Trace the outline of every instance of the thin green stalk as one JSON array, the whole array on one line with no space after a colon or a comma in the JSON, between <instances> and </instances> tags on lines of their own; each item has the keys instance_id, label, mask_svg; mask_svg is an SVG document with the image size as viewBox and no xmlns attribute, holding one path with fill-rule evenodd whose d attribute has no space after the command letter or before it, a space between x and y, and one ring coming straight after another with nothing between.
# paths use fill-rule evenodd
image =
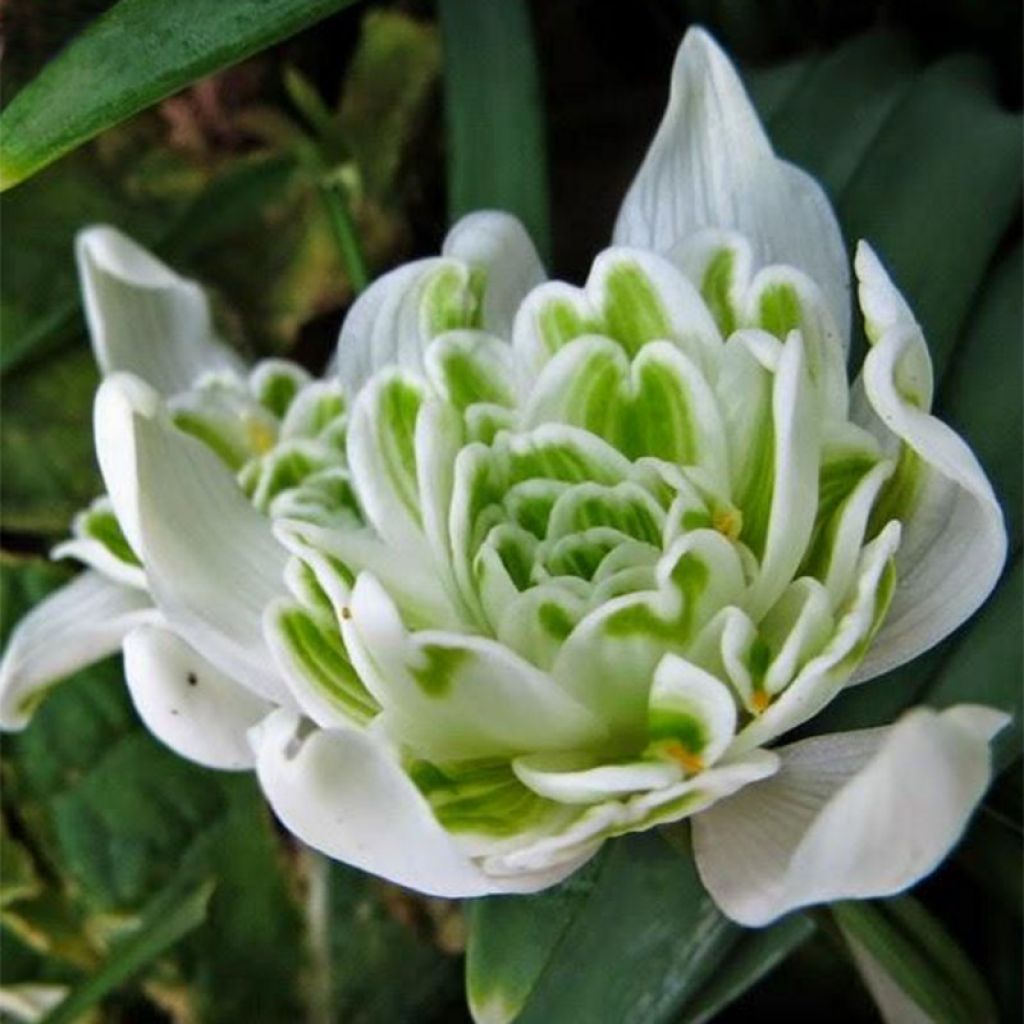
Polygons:
<instances>
[{"instance_id":1,"label":"thin green stalk","mask_svg":"<svg viewBox=\"0 0 1024 1024\"><path fill-rule=\"evenodd\" d=\"M324 181L318 186L321 199L328 215L341 259L350 282L357 294L366 288L370 280L361 244L351 216L346 197L341 186Z\"/></svg>"},{"instance_id":2,"label":"thin green stalk","mask_svg":"<svg viewBox=\"0 0 1024 1024\"><path fill-rule=\"evenodd\" d=\"M332 1004L330 933L330 862L325 856L309 848L302 850L307 882L306 913L308 944L310 953L309 1024L331 1024L333 1019Z\"/></svg>"},{"instance_id":3,"label":"thin green stalk","mask_svg":"<svg viewBox=\"0 0 1024 1024\"><path fill-rule=\"evenodd\" d=\"M206 920L209 901L215 887L215 880L209 879L183 894L181 886L174 886L162 893L151 903L138 929L130 936L114 947L108 960L101 969L72 990L67 997L44 1018L42 1024L71 1024L108 994L127 981Z\"/></svg>"}]
</instances>

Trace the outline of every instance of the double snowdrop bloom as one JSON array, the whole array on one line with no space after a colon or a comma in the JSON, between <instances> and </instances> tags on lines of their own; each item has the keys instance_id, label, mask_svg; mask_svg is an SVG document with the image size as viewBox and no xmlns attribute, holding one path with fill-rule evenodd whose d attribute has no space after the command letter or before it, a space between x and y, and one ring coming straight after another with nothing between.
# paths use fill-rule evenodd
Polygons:
<instances>
[{"instance_id":1,"label":"double snowdrop bloom","mask_svg":"<svg viewBox=\"0 0 1024 1024\"><path fill-rule=\"evenodd\" d=\"M921 329L875 255L861 242L854 265L870 349L857 384L848 387L849 283L845 247L825 194L809 176L775 157L731 64L704 32L690 31L677 56L667 114L618 216L612 247L598 255L582 288L548 280L522 227L502 213L476 213L454 226L440 256L403 266L375 282L346 317L333 367L321 381L284 361L261 362L247 375L214 336L204 293L110 228L86 230L77 245L87 317L105 378L96 400L96 445L108 494L77 519L73 538L56 551L90 567L21 622L3 661L2 724L19 728L50 682L123 644L126 678L139 713L154 733L185 756L221 768L253 767L276 814L300 839L332 856L423 892L452 896L537 890L568 876L610 837L690 817L698 869L712 896L733 919L757 926L798 905L897 892L933 869L957 839L990 778L989 742L1007 716L980 706L912 710L889 728L814 736L812 718L842 690L916 656L956 628L987 596L1003 565L1006 539L998 503L969 447L931 414L931 365ZM809 738L780 744L785 733L807 723Z\"/></svg>"}]
</instances>

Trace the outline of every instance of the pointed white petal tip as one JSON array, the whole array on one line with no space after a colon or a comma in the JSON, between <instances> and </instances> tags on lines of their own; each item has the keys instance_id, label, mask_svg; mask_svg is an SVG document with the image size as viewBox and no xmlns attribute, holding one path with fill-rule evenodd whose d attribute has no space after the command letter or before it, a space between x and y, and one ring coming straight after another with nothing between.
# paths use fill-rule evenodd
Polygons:
<instances>
[{"instance_id":1,"label":"pointed white petal tip","mask_svg":"<svg viewBox=\"0 0 1024 1024\"><path fill-rule=\"evenodd\" d=\"M143 288L165 288L179 283L183 280L165 264L129 237L114 227L100 224L89 226L80 230L75 237L75 249L80 271L83 275L92 273L97 270L117 278L130 285Z\"/></svg>"},{"instance_id":2,"label":"pointed white petal tip","mask_svg":"<svg viewBox=\"0 0 1024 1024\"><path fill-rule=\"evenodd\" d=\"M939 712L924 708L912 709L891 727L816 737L778 749L783 765L777 776L751 786L700 815L694 821L694 847L700 874L713 898L727 915L746 926L760 927L799 907L838 900L883 897L903 891L933 871L960 839L975 808L987 789L991 773L990 740L1010 719L1000 711L975 705L961 705Z\"/></svg>"},{"instance_id":3,"label":"pointed white petal tip","mask_svg":"<svg viewBox=\"0 0 1024 1024\"><path fill-rule=\"evenodd\" d=\"M615 225L614 242L666 252L702 228L735 229L751 240L759 266L782 262L796 267L818 281L843 337L849 329L849 266L841 231L825 192L813 178L775 155L734 65L705 29L693 28L683 38L673 68L669 101L662 123L626 196Z\"/></svg>"},{"instance_id":4,"label":"pointed white petal tip","mask_svg":"<svg viewBox=\"0 0 1024 1024\"><path fill-rule=\"evenodd\" d=\"M167 396L187 389L204 371L241 368L238 357L218 341L212 326L209 304L200 285L180 276L158 258L114 228L102 225L85 228L76 236L75 248L85 315L96 359L103 372L133 371Z\"/></svg>"}]
</instances>

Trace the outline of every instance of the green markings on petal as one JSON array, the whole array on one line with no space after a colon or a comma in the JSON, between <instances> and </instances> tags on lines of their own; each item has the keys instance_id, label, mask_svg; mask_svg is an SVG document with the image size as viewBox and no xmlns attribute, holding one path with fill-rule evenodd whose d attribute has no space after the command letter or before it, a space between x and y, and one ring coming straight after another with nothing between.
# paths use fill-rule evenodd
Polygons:
<instances>
[{"instance_id":1,"label":"green markings on petal","mask_svg":"<svg viewBox=\"0 0 1024 1024\"><path fill-rule=\"evenodd\" d=\"M421 319L428 337L434 337L447 331L463 328L479 328L482 324L482 296L487 277L483 271L469 272L465 267L446 265L436 271L423 288L420 310Z\"/></svg>"},{"instance_id":2,"label":"green markings on petal","mask_svg":"<svg viewBox=\"0 0 1024 1024\"><path fill-rule=\"evenodd\" d=\"M73 528L76 537L95 541L100 544L117 560L132 566L139 566L141 563L126 539L108 501L101 498L76 518Z\"/></svg>"},{"instance_id":3,"label":"green markings on petal","mask_svg":"<svg viewBox=\"0 0 1024 1024\"><path fill-rule=\"evenodd\" d=\"M408 769L411 778L429 802L440 823L452 833L500 839L534 831L540 827L564 824L576 813L538 795L519 780L507 760L484 759L440 766L426 761L414 762Z\"/></svg>"},{"instance_id":4,"label":"green markings on petal","mask_svg":"<svg viewBox=\"0 0 1024 1024\"><path fill-rule=\"evenodd\" d=\"M610 487L592 483L585 483L570 487L561 495L553 507L548 525L547 539L555 540L596 527L606 527L616 530L625 538L631 538L656 545L660 543L665 518L664 513L652 496L639 485L627 481Z\"/></svg>"},{"instance_id":5,"label":"green markings on petal","mask_svg":"<svg viewBox=\"0 0 1024 1024\"><path fill-rule=\"evenodd\" d=\"M774 419L770 414L764 418L761 428L751 439L752 449L749 455L750 464L758 469L750 475L747 488L737 502L743 512L741 538L759 559L764 555L770 521L775 481L775 434Z\"/></svg>"},{"instance_id":6,"label":"green markings on petal","mask_svg":"<svg viewBox=\"0 0 1024 1024\"><path fill-rule=\"evenodd\" d=\"M800 300L794 287L787 283L779 283L765 288L760 294L758 304L758 325L784 342L790 331L801 328L802 314Z\"/></svg>"},{"instance_id":7,"label":"green markings on petal","mask_svg":"<svg viewBox=\"0 0 1024 1024\"><path fill-rule=\"evenodd\" d=\"M649 341L672 338L673 334L671 322L662 304L657 291L641 266L619 261L608 273L604 280L605 303L602 311L608 333L623 346L630 355L634 355Z\"/></svg>"},{"instance_id":8,"label":"green markings on petal","mask_svg":"<svg viewBox=\"0 0 1024 1024\"><path fill-rule=\"evenodd\" d=\"M423 644L420 648L422 659L421 664L408 666L410 673L422 691L430 697L443 698L451 691L453 680L470 655L467 650L452 646L442 646Z\"/></svg>"},{"instance_id":9,"label":"green markings on petal","mask_svg":"<svg viewBox=\"0 0 1024 1024\"><path fill-rule=\"evenodd\" d=\"M895 471L881 492L873 510L868 528L868 535L873 536L882 530L887 523L893 520L904 522L909 519L920 496L925 479L926 465L914 449L905 443L901 443Z\"/></svg>"},{"instance_id":10,"label":"green markings on petal","mask_svg":"<svg viewBox=\"0 0 1024 1024\"><path fill-rule=\"evenodd\" d=\"M724 337L728 337L737 328L737 316L732 301L736 268L736 253L728 248L722 248L712 256L704 270L700 285L701 294Z\"/></svg>"},{"instance_id":11,"label":"green markings on petal","mask_svg":"<svg viewBox=\"0 0 1024 1024\"><path fill-rule=\"evenodd\" d=\"M551 601L545 601L537 606L537 620L542 629L553 638L560 641L565 639L575 626L575 619L561 605Z\"/></svg>"},{"instance_id":12,"label":"green markings on petal","mask_svg":"<svg viewBox=\"0 0 1024 1024\"><path fill-rule=\"evenodd\" d=\"M239 477L240 482L255 507L264 513L268 512L272 502L282 493L300 487L310 476L337 467L341 460L341 455L337 450L314 441L301 439L282 443L270 452L244 467Z\"/></svg>"},{"instance_id":13,"label":"green markings on petal","mask_svg":"<svg viewBox=\"0 0 1024 1024\"><path fill-rule=\"evenodd\" d=\"M284 603L270 616L269 630L274 648L289 669L313 690L316 695L349 719L360 724L368 723L378 712L380 708L362 683L348 658L344 643L333 619L312 613L298 606Z\"/></svg>"},{"instance_id":14,"label":"green markings on petal","mask_svg":"<svg viewBox=\"0 0 1024 1024\"><path fill-rule=\"evenodd\" d=\"M298 365L281 360L266 360L256 365L250 377L249 386L254 397L262 406L279 419L283 419L296 396L311 380L309 374Z\"/></svg>"},{"instance_id":15,"label":"green markings on petal","mask_svg":"<svg viewBox=\"0 0 1024 1024\"><path fill-rule=\"evenodd\" d=\"M506 342L482 332L462 330L443 334L429 347L425 355L427 371L433 385L446 401L462 411L473 405L482 403L502 407L513 407L516 399L513 385L514 371L510 358L511 352Z\"/></svg>"},{"instance_id":16,"label":"green markings on petal","mask_svg":"<svg viewBox=\"0 0 1024 1024\"><path fill-rule=\"evenodd\" d=\"M841 458L823 461L820 468L818 491L818 506L814 528L799 575L808 575L823 579L828 566L843 508L865 475L872 470L878 461L876 457L862 453L851 453Z\"/></svg>"},{"instance_id":17,"label":"green markings on petal","mask_svg":"<svg viewBox=\"0 0 1024 1024\"><path fill-rule=\"evenodd\" d=\"M607 622L607 634L612 637L643 635L681 647L692 634L694 613L700 598L711 582L710 568L698 555L687 552L676 560L669 573L668 585L677 596L676 607L667 614L660 614L648 603L636 603L621 609L610 616Z\"/></svg>"},{"instance_id":18,"label":"green markings on petal","mask_svg":"<svg viewBox=\"0 0 1024 1024\"><path fill-rule=\"evenodd\" d=\"M553 355L572 340L585 335L597 333L600 329L600 323L596 318L584 316L576 305L563 298L552 298L543 304L537 312L537 327L544 347L549 355Z\"/></svg>"}]
</instances>

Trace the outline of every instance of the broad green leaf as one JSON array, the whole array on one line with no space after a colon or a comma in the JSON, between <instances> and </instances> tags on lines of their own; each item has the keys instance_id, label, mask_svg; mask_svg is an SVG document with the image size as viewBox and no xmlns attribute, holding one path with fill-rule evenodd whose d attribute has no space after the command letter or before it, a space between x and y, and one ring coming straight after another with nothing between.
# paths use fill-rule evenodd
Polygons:
<instances>
[{"instance_id":1,"label":"broad green leaf","mask_svg":"<svg viewBox=\"0 0 1024 1024\"><path fill-rule=\"evenodd\" d=\"M1021 190L1021 117L1000 107L983 63L973 58L957 56L940 61L924 71L896 103L860 159L857 169L838 198L839 216L849 242L865 237L881 254L925 330L937 374L941 377L970 305L995 249L1019 209Z\"/></svg>"},{"instance_id":2,"label":"broad green leaf","mask_svg":"<svg viewBox=\"0 0 1024 1024\"><path fill-rule=\"evenodd\" d=\"M103 130L210 73L264 49L348 5L352 0L223 0L214 4L203 0L122 0L96 19L56 57L9 104L0 117L0 187L9 188Z\"/></svg>"},{"instance_id":3,"label":"broad green leaf","mask_svg":"<svg viewBox=\"0 0 1024 1024\"><path fill-rule=\"evenodd\" d=\"M543 258L549 251L548 185L542 102L528 9L525 0L505 0L499 3L476 0L441 0L439 5L442 34L447 142L449 221L478 209L500 209L521 218Z\"/></svg>"},{"instance_id":4,"label":"broad green leaf","mask_svg":"<svg viewBox=\"0 0 1024 1024\"><path fill-rule=\"evenodd\" d=\"M180 940L184 936L201 925L208 914L209 902L216 883L208 879L185 893L177 886L162 893L148 906L138 927L132 934L115 945L107 962L78 986L50 1013L43 1020L42 1024L73 1024L86 1011L95 1005L107 994L124 983Z\"/></svg>"},{"instance_id":5,"label":"broad green leaf","mask_svg":"<svg viewBox=\"0 0 1024 1024\"><path fill-rule=\"evenodd\" d=\"M790 160L812 170L834 197L840 193L856 170L866 148L905 91L919 67L910 42L890 32L876 32L860 36L820 58L806 58L802 63L805 68L796 88L766 114L774 145Z\"/></svg>"},{"instance_id":6,"label":"broad green leaf","mask_svg":"<svg viewBox=\"0 0 1024 1024\"><path fill-rule=\"evenodd\" d=\"M469 998L478 1024L514 1021L518 1024L578 1020L601 1024L649 1024L674 1020L679 1011L717 969L742 932L720 914L702 888L690 854L652 831L615 840L593 867L550 892L527 898L501 897L484 899L473 905L467 974Z\"/></svg>"},{"instance_id":7,"label":"broad green leaf","mask_svg":"<svg viewBox=\"0 0 1024 1024\"><path fill-rule=\"evenodd\" d=\"M745 932L710 978L686 1004L677 1024L701 1024L714 1020L720 1012L776 967L798 947L808 940L814 931L814 924L808 916L792 915L767 928Z\"/></svg>"},{"instance_id":8,"label":"broad green leaf","mask_svg":"<svg viewBox=\"0 0 1024 1024\"><path fill-rule=\"evenodd\" d=\"M1006 514L1011 550L1020 548L1024 507L1024 465L1021 458L1021 441L1024 436L1024 255L1019 242L1013 249L1000 258L989 273L962 339L951 358L949 370L943 378L937 401L939 413L969 439L973 448L991 478Z\"/></svg>"},{"instance_id":9,"label":"broad green leaf","mask_svg":"<svg viewBox=\"0 0 1024 1024\"><path fill-rule=\"evenodd\" d=\"M911 897L904 896L884 901L838 903L831 908L834 919L856 952L863 951L873 964L865 976L872 981L876 969L897 986L903 995L933 1020L949 1024L983 1024L996 1021L995 1007L984 983L966 957L938 921Z\"/></svg>"},{"instance_id":10,"label":"broad green leaf","mask_svg":"<svg viewBox=\"0 0 1024 1024\"><path fill-rule=\"evenodd\" d=\"M1002 909L1011 911L1018 920L1024 917L1024 880L1021 875L1020 865L1024 856L1024 838L1020 829L986 803L980 808L973 821L972 828L956 852L957 861L979 886L986 890L995 904ZM1007 771L1004 779L1014 774Z\"/></svg>"},{"instance_id":11,"label":"broad green leaf","mask_svg":"<svg viewBox=\"0 0 1024 1024\"><path fill-rule=\"evenodd\" d=\"M384 884L361 872L337 863L328 865L329 959L333 1020L363 1024L405 1024L412 1021L452 1019L439 1010L447 1006L454 1015L461 1001L459 959L441 950L460 946L460 922L455 904L435 903L436 917L427 913L432 904L402 889Z\"/></svg>"},{"instance_id":12,"label":"broad green leaf","mask_svg":"<svg viewBox=\"0 0 1024 1024\"><path fill-rule=\"evenodd\" d=\"M1024 571L1019 554L1011 569L931 680L921 696L924 702L939 708L965 702L975 702L997 707L1013 716L1012 721L993 741L993 758L996 772L1004 769L1020 756L1024 731L1024 691L1021 684L1021 657L1020 628L1021 610L1024 605Z\"/></svg>"}]
</instances>

